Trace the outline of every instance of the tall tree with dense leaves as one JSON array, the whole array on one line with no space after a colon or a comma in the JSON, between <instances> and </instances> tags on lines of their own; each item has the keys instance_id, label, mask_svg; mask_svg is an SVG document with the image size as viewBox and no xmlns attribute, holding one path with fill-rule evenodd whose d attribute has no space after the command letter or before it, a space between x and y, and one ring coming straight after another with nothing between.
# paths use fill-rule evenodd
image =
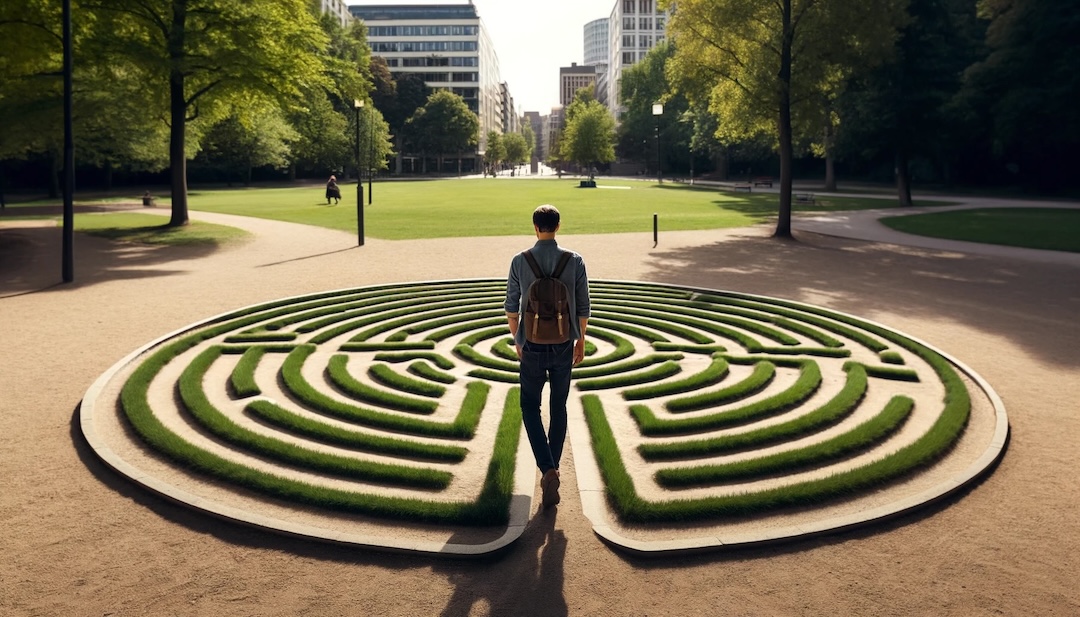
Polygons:
<instances>
[{"instance_id":1,"label":"tall tree with dense leaves","mask_svg":"<svg viewBox=\"0 0 1080 617\"><path fill-rule=\"evenodd\" d=\"M183 225L188 222L186 128L189 122L200 117L212 123L231 114L232 108L254 99L289 101L301 96L305 88L327 84L325 56L327 38L306 0L170 0L154 3L137 0L112 0L82 5L95 14L99 32L108 37L114 54L143 76L149 107L166 108L170 135L169 153L172 189L172 214L169 225Z\"/></svg>"},{"instance_id":2,"label":"tall tree with dense leaves","mask_svg":"<svg viewBox=\"0 0 1080 617\"><path fill-rule=\"evenodd\" d=\"M1074 0L979 0L980 16L990 20L985 37L988 56L966 72L965 101L989 129L991 147L1009 175L1031 187L1047 190L1057 190L1066 185L1077 186L1076 153L1080 138L1080 56L1075 51L1080 35L1080 12Z\"/></svg>"},{"instance_id":3,"label":"tall tree with dense leaves","mask_svg":"<svg viewBox=\"0 0 1080 617\"><path fill-rule=\"evenodd\" d=\"M815 103L824 83L841 80L854 68L882 61L891 52L897 29L903 22L905 0L777 0L773 2L749 0L663 0L660 5L668 9L678 4L667 27L677 48L668 68L676 79L713 85L707 91L710 110L718 119L718 138L727 143L762 134L775 135L780 155L780 201L775 237L791 238L793 108Z\"/></svg>"},{"instance_id":4,"label":"tall tree with dense leaves","mask_svg":"<svg viewBox=\"0 0 1080 617\"><path fill-rule=\"evenodd\" d=\"M953 0L911 0L908 9L910 21L901 29L894 56L877 68L852 80L839 100L838 111L841 123L840 146L850 156L868 160L887 159L894 172L899 201L902 206L911 206L911 161L916 155L938 160L956 118L950 113L950 103L959 91L963 69L972 61L973 43L963 35L974 18L974 7L970 2Z\"/></svg>"},{"instance_id":5,"label":"tall tree with dense leaves","mask_svg":"<svg viewBox=\"0 0 1080 617\"><path fill-rule=\"evenodd\" d=\"M497 131L489 131L486 136L486 145L484 157L487 169L493 176L497 173L499 165L506 160L506 151L502 137Z\"/></svg>"},{"instance_id":6,"label":"tall tree with dense leaves","mask_svg":"<svg viewBox=\"0 0 1080 617\"><path fill-rule=\"evenodd\" d=\"M531 156L531 149L528 145L526 138L522 132L513 132L503 135L503 145L505 152L505 161L513 165L519 165L528 161ZM532 135L531 127L527 134Z\"/></svg>"},{"instance_id":7,"label":"tall tree with dense leaves","mask_svg":"<svg viewBox=\"0 0 1080 617\"><path fill-rule=\"evenodd\" d=\"M687 98L670 85L665 72L666 63L674 54L674 46L665 41L650 50L646 56L623 73L620 91L620 101L625 108L618 129L618 145L623 157L638 158L646 162L648 167L661 164L661 160L685 160L690 150L691 128L679 122L688 109ZM663 104L663 113L658 116L653 113L653 104Z\"/></svg>"},{"instance_id":8,"label":"tall tree with dense leaves","mask_svg":"<svg viewBox=\"0 0 1080 617\"><path fill-rule=\"evenodd\" d=\"M615 137L615 122L605 107L593 99L587 102L575 101L574 105L580 105L570 116L562 136L563 143L560 147L566 159L577 163L584 169L588 170L592 177L594 165L615 161L614 143Z\"/></svg>"},{"instance_id":9,"label":"tall tree with dense leaves","mask_svg":"<svg viewBox=\"0 0 1080 617\"><path fill-rule=\"evenodd\" d=\"M407 122L409 133L413 135L419 151L425 155L424 170L426 174L426 156L435 155L439 161L439 169L442 170L442 157L452 154L459 155L476 147L479 139L479 118L469 108L462 97L445 90L439 90L429 96L424 106L416 110Z\"/></svg>"}]
</instances>

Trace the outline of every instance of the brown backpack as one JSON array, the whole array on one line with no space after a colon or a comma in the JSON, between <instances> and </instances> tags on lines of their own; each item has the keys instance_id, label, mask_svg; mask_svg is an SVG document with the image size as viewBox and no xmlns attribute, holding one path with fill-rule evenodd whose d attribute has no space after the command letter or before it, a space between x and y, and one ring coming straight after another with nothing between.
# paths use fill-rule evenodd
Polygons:
<instances>
[{"instance_id":1,"label":"brown backpack","mask_svg":"<svg viewBox=\"0 0 1080 617\"><path fill-rule=\"evenodd\" d=\"M534 343L547 344L563 343L571 339L571 321L569 296L570 292L566 285L559 279L572 255L570 252L563 252L551 276L544 274L530 251L523 251L523 255L535 275L535 280L528 288L525 299L525 312L524 323L526 340Z\"/></svg>"}]
</instances>

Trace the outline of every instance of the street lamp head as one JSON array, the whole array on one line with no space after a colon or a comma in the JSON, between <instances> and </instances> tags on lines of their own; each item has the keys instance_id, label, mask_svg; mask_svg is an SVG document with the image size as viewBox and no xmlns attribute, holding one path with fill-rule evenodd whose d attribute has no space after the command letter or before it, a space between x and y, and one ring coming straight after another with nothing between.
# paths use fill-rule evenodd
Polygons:
<instances>
[{"instance_id":1,"label":"street lamp head","mask_svg":"<svg viewBox=\"0 0 1080 617\"><path fill-rule=\"evenodd\" d=\"M655 116L659 116L663 114L663 104L659 103L654 103L652 106L652 114Z\"/></svg>"},{"instance_id":2,"label":"street lamp head","mask_svg":"<svg viewBox=\"0 0 1080 617\"><path fill-rule=\"evenodd\" d=\"M364 101L359 99L354 99L354 108L359 109L364 107Z\"/></svg>"}]
</instances>

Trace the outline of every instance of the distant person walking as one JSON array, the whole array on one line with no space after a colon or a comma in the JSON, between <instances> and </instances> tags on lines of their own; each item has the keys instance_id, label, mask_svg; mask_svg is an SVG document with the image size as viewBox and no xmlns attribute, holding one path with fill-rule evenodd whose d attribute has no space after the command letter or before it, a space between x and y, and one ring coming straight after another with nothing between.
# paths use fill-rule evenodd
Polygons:
<instances>
[{"instance_id":1,"label":"distant person walking","mask_svg":"<svg viewBox=\"0 0 1080 617\"><path fill-rule=\"evenodd\" d=\"M326 185L326 194L327 204L331 204L331 199L333 199L335 204L339 203L341 196L341 192L336 180L336 176L331 175Z\"/></svg>"},{"instance_id":2,"label":"distant person walking","mask_svg":"<svg viewBox=\"0 0 1080 617\"><path fill-rule=\"evenodd\" d=\"M590 294L585 262L579 254L559 247L554 237L560 227L560 213L553 205L542 205L534 211L532 219L537 241L532 248L516 255L511 261L504 307L520 364L520 404L523 421L537 465L541 473L542 503L545 509L560 502L559 488L560 482L559 464L567 430L567 405L572 367L584 360L586 327L590 312ZM548 429L546 435L541 417L541 399L545 383L549 384Z\"/></svg>"}]
</instances>

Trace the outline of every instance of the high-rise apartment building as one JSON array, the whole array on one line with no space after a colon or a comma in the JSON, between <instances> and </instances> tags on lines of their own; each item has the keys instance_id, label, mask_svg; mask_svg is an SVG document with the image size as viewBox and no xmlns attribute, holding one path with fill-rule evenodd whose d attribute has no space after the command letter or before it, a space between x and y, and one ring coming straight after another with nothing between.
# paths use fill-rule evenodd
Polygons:
<instances>
[{"instance_id":1,"label":"high-rise apartment building","mask_svg":"<svg viewBox=\"0 0 1080 617\"><path fill-rule=\"evenodd\" d=\"M609 61L609 18L602 18L591 21L584 26L584 65L595 67L596 79L595 93L598 101L602 104L607 105L608 94L607 89Z\"/></svg>"},{"instance_id":2,"label":"high-rise apartment building","mask_svg":"<svg viewBox=\"0 0 1080 617\"><path fill-rule=\"evenodd\" d=\"M616 0L609 21L609 68L607 84L607 93L608 106L618 121L622 111L619 99L619 91L622 72L643 58L651 49L665 39L667 14L658 7L656 0Z\"/></svg>"},{"instance_id":3,"label":"high-rise apartment building","mask_svg":"<svg viewBox=\"0 0 1080 617\"><path fill-rule=\"evenodd\" d=\"M364 21L368 30L368 41L374 55L384 58L391 73L396 76L406 72L420 75L429 88L449 90L461 96L480 121L480 143L477 154L482 155L486 148L486 134L490 131L504 132L508 104L512 106L512 101L501 78L495 50L475 7L471 3L458 5L351 5L349 9L353 16Z\"/></svg>"},{"instance_id":4,"label":"high-rise apartment building","mask_svg":"<svg viewBox=\"0 0 1080 617\"><path fill-rule=\"evenodd\" d=\"M544 134L544 119L538 111L527 111L523 113L522 124L531 128L534 136L534 145L532 157L533 161L541 161L546 160L545 142L543 138Z\"/></svg>"},{"instance_id":5,"label":"high-rise apartment building","mask_svg":"<svg viewBox=\"0 0 1080 617\"><path fill-rule=\"evenodd\" d=\"M596 70L594 66L580 66L576 63L572 63L571 67L560 67L560 103L564 107L568 106L573 100L575 95L579 89L588 87L595 90L596 78Z\"/></svg>"}]
</instances>

